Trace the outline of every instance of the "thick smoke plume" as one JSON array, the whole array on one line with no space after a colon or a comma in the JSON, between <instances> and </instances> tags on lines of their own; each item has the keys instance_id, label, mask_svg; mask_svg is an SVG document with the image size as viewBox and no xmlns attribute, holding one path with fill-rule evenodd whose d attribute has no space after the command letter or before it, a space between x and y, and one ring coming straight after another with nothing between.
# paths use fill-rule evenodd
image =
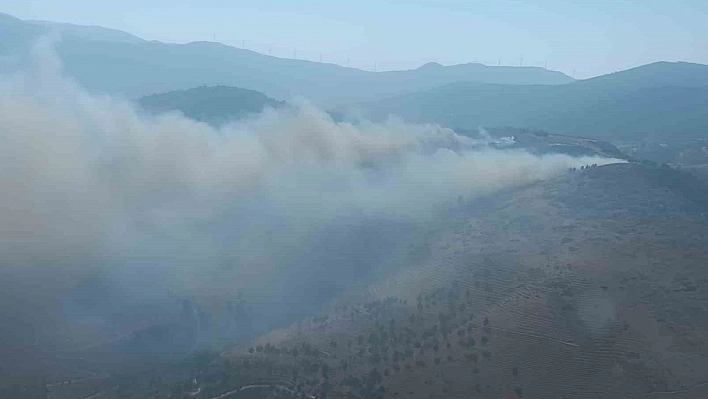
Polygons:
<instances>
[{"instance_id":1,"label":"thick smoke plume","mask_svg":"<svg viewBox=\"0 0 708 399\"><path fill-rule=\"evenodd\" d=\"M54 336L69 337L73 346L92 345L107 334L115 336L150 323L173 298L188 298L204 307L238 298L262 305L258 311L267 319L284 321L327 301L382 262L405 239L407 226L425 224L439 208L456 202L460 195L467 199L557 175L570 167L612 161L559 155L537 156L518 150L500 150L437 126L409 125L397 120L382 124L335 123L326 113L300 101L283 110L268 110L256 118L215 129L173 113L152 118L139 115L129 101L88 94L61 75L52 57L44 54L31 72L4 78L0 84L0 293L0 324L5 325L6 342L53 343Z\"/></svg>"}]
</instances>

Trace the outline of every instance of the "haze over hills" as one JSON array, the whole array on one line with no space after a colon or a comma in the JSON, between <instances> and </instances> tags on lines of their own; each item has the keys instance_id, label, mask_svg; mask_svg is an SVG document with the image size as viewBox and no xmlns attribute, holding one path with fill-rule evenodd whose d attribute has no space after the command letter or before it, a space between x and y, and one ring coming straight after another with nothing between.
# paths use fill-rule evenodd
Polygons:
<instances>
[{"instance_id":1,"label":"haze over hills","mask_svg":"<svg viewBox=\"0 0 708 399\"><path fill-rule=\"evenodd\" d=\"M283 107L285 103L274 100L258 92L225 86L203 87L151 95L139 99L140 108L157 115L174 111L178 111L188 118L209 124L218 128L229 122L235 121L248 117L253 117L269 108L277 109ZM607 141L562 135L552 134L542 131L506 127L487 130L455 128L457 133L480 140L491 140L494 146L507 149L522 149L538 155L555 154L565 154L573 156L597 156L609 158L628 159L627 155Z\"/></svg>"},{"instance_id":2,"label":"haze over hills","mask_svg":"<svg viewBox=\"0 0 708 399\"><path fill-rule=\"evenodd\" d=\"M0 13L0 67L15 73L0 78L0 399L390 399L471 398L686 399L708 395L708 208L707 149L708 66L685 63L658 63L579 82L546 69L428 64L410 71L370 72L328 64L276 58L211 42L176 44L149 42L123 32L98 27L24 21ZM693 163L692 169L634 161L622 151L653 140L689 142L665 152ZM31 47L35 38L58 31L64 39ZM284 101L299 94L315 101Z\"/></svg>"},{"instance_id":3,"label":"haze over hills","mask_svg":"<svg viewBox=\"0 0 708 399\"><path fill-rule=\"evenodd\" d=\"M630 70L564 85L531 85L527 86L484 84L470 82L456 83L421 92L403 95L358 107L357 111L365 110L364 115L380 120L394 114L411 121L442 124L446 126L467 128L513 126L620 141L653 139L666 140L690 140L708 135L708 121L704 116L708 110L708 66L688 63L658 63L635 68Z\"/></svg>"},{"instance_id":4,"label":"haze over hills","mask_svg":"<svg viewBox=\"0 0 708 399\"><path fill-rule=\"evenodd\" d=\"M409 92L418 91L461 80L494 83L527 84L558 84L570 82L571 78L561 73L538 68L490 67L479 64L469 64L446 67L429 65L414 70L377 73L325 63L277 58L212 42L196 42L185 44L172 44L142 41L127 34L97 27L84 27L61 24L24 22L6 15L0 21L5 40L4 48L25 48L41 34L54 30L68 34L54 45L67 73L92 91L113 93L133 97L206 85L226 85L259 91L278 99L289 99L294 96L304 96L318 104L331 106L360 101L371 101Z\"/></svg>"},{"instance_id":5,"label":"haze over hills","mask_svg":"<svg viewBox=\"0 0 708 399\"><path fill-rule=\"evenodd\" d=\"M379 266L391 263L405 265L409 246L421 240L437 209L457 202L460 196L474 197L549 177L587 163L617 162L612 159L551 154L537 155L525 151L494 148L490 139L463 137L448 129L395 122L355 125L335 122L327 113L305 102L216 129L174 113L157 117L146 115L119 98L89 95L73 82L64 80L51 59L40 67L0 79L0 180L6 183L0 211L0 302L14 304L0 309L0 359L0 387L4 389L86 378L114 385L103 377L161 368L199 348L217 348L224 343L243 342L275 327L303 319L352 287L352 282L367 280L377 274ZM188 93L213 92L223 89L203 88Z\"/></svg>"}]
</instances>

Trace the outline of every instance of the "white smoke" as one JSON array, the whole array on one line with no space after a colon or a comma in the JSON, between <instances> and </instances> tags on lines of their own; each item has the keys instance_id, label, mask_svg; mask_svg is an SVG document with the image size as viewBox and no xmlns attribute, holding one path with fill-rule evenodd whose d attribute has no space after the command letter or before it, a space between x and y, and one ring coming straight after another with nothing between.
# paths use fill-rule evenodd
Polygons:
<instances>
[{"instance_id":1,"label":"white smoke","mask_svg":"<svg viewBox=\"0 0 708 399\"><path fill-rule=\"evenodd\" d=\"M18 303L39 304L38 295L49 302L71 290L88 274L103 273L122 281L135 297L149 296L146 291L179 291L180 295L230 295L239 290L254 295L276 294L295 266L307 271L308 264L297 264L297 253L318 251L336 254L338 247L318 248L316 233L343 220L391 220L424 223L438 205L454 202L459 196L471 198L557 175L580 165L609 163L615 160L558 155L536 156L520 150L500 150L435 125L409 125L399 121L356 125L334 122L327 114L302 101L282 110L268 110L258 118L216 129L172 113L154 118L141 117L129 102L105 96L91 96L63 77L50 52L41 51L35 70L0 81L0 188L0 267L9 270L1 288L13 289ZM18 270L37 270L34 281Z\"/></svg>"}]
</instances>

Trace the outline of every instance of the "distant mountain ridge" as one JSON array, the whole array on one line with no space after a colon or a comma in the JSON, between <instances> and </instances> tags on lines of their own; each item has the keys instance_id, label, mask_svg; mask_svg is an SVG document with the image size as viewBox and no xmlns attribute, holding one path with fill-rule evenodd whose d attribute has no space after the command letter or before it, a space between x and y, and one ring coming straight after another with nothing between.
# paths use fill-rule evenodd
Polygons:
<instances>
[{"instance_id":1,"label":"distant mountain ridge","mask_svg":"<svg viewBox=\"0 0 708 399\"><path fill-rule=\"evenodd\" d=\"M271 98L285 100L302 95L317 105L343 115L349 109L377 120L394 113L412 122L439 123L447 126L474 129L480 127L511 126L609 140L665 139L694 140L708 135L708 83L708 66L685 62L659 62L578 82L561 73L534 67L492 67L474 63L446 66L436 63L429 63L415 69L400 71L372 72L330 64L273 57L212 42L173 44L147 41L123 32L92 26L80 26L50 22L28 22L0 13L0 72L19 69L28 55L27 49L36 38L52 31L61 32L63 39L54 45L66 73L92 92L116 94L133 98L203 86L231 86L260 92Z\"/></svg>"},{"instance_id":2,"label":"distant mountain ridge","mask_svg":"<svg viewBox=\"0 0 708 399\"><path fill-rule=\"evenodd\" d=\"M632 140L659 137L665 139L687 140L708 136L708 65L661 62L566 85L505 85L464 82L451 84L420 92L407 94L358 107L358 111L374 119L383 119L394 113L412 122L439 123L447 126L473 129L479 127L514 126L612 140Z\"/></svg>"},{"instance_id":3,"label":"distant mountain ridge","mask_svg":"<svg viewBox=\"0 0 708 399\"><path fill-rule=\"evenodd\" d=\"M1 45L8 52L28 47L34 39L53 30L64 33L62 40L54 45L67 73L90 90L118 94L134 98L150 94L190 88L205 85L226 85L260 91L273 98L286 99L296 96L304 96L320 106L332 106L365 101L374 101L406 93L424 90L459 81L475 81L489 83L528 84L560 84L572 82L572 78L559 72L529 67L491 67L479 64L427 67L404 71L372 72L330 64L273 57L213 42L194 42L186 44L173 44L144 41L128 34L103 28L51 23L30 23L6 15L0 19L0 31L7 40ZM100 37L101 41L91 40Z\"/></svg>"},{"instance_id":4,"label":"distant mountain ridge","mask_svg":"<svg viewBox=\"0 0 708 399\"><path fill-rule=\"evenodd\" d=\"M91 25L78 25L48 21L26 21L32 24L40 26L54 32L66 35L70 35L79 37L84 40L99 41L108 41L132 43L136 43L145 42L145 40L129 33L118 30Z\"/></svg>"},{"instance_id":5,"label":"distant mountain ridge","mask_svg":"<svg viewBox=\"0 0 708 399\"><path fill-rule=\"evenodd\" d=\"M635 87L635 88L671 86L678 87L697 87L708 86L708 66L701 64L686 62L671 62L661 61L621 71L576 82L582 85L601 86Z\"/></svg>"}]
</instances>

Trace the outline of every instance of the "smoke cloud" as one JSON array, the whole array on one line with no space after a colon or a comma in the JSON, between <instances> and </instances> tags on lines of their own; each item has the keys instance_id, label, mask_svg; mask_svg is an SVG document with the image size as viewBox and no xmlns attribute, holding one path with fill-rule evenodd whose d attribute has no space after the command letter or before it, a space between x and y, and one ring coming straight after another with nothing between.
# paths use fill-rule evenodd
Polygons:
<instances>
[{"instance_id":1,"label":"smoke cloud","mask_svg":"<svg viewBox=\"0 0 708 399\"><path fill-rule=\"evenodd\" d=\"M70 337L71 346L89 345L149 323L174 298L189 298L205 307L243 297L257 305L261 316L281 322L310 310L342 292L351 281L365 277L405 242L408 227L427 223L439 208L456 202L460 195L468 199L553 176L584 164L614 162L606 159L569 157L562 155L536 156L523 151L493 149L487 141L460 136L451 130L433 125L411 125L395 120L380 124L335 123L328 114L300 100L281 110L268 110L258 117L216 129L174 114L146 118L127 100L89 94L63 76L52 54L40 45L33 70L23 74L4 77L0 83L0 293L0 324L7 326L8 342L45 341L55 345L52 336Z\"/></svg>"}]
</instances>

